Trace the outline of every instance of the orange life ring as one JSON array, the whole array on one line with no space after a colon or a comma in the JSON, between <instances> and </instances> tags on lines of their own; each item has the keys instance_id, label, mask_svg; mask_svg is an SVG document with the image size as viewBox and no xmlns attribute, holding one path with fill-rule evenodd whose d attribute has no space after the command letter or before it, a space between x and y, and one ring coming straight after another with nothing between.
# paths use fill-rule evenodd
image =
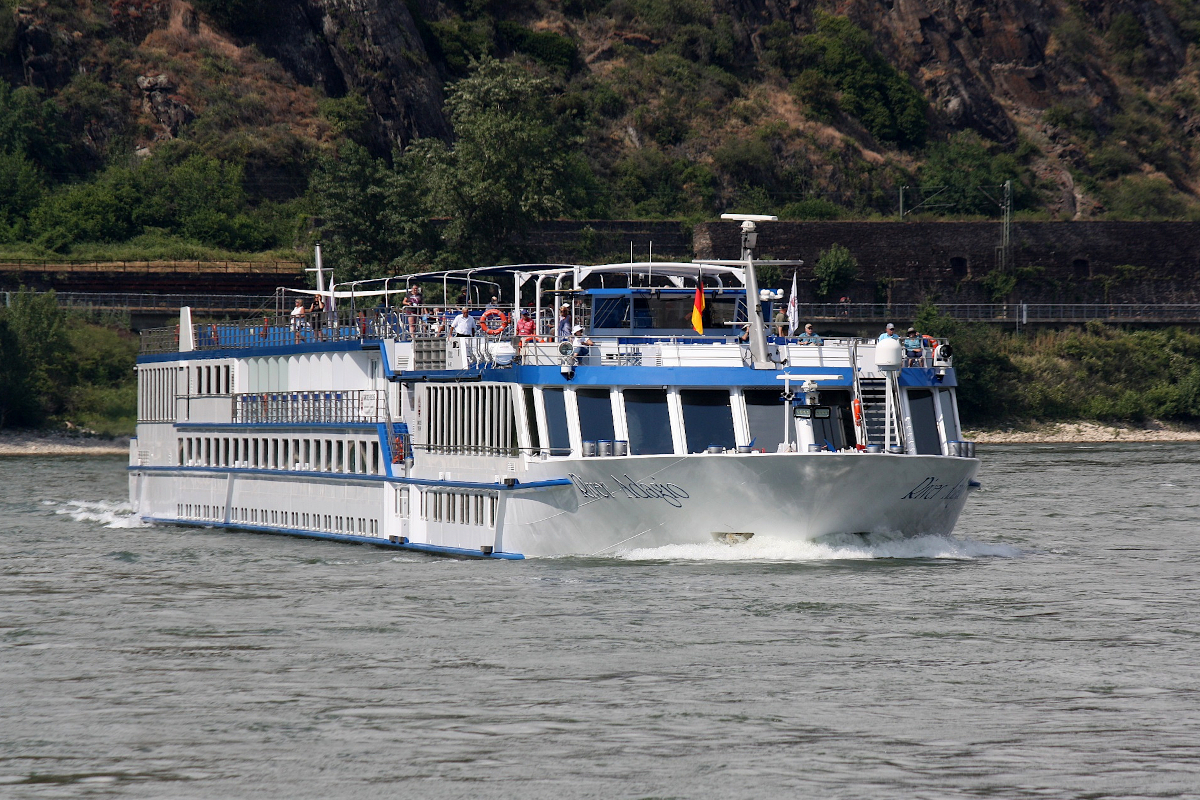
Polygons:
<instances>
[{"instance_id":1,"label":"orange life ring","mask_svg":"<svg viewBox=\"0 0 1200 800\"><path fill-rule=\"evenodd\" d=\"M492 308L485 311L480 319L480 326L484 333L494 336L498 335L503 332L508 323L508 319L504 312L499 309ZM488 324L490 320L497 320L498 324L495 328Z\"/></svg>"},{"instance_id":2,"label":"orange life ring","mask_svg":"<svg viewBox=\"0 0 1200 800\"><path fill-rule=\"evenodd\" d=\"M855 399L852 404L855 423L856 426L861 426L863 419L862 405L860 399Z\"/></svg>"}]
</instances>

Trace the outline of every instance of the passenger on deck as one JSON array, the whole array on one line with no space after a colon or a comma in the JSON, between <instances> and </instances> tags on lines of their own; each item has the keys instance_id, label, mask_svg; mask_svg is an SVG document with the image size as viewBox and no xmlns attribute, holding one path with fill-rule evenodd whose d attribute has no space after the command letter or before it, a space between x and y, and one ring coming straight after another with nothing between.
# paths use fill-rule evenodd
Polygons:
<instances>
[{"instance_id":1,"label":"passenger on deck","mask_svg":"<svg viewBox=\"0 0 1200 800\"><path fill-rule=\"evenodd\" d=\"M776 312L773 318L774 327L776 336L780 337L784 336L788 326L788 318L785 308L781 306Z\"/></svg>"},{"instance_id":2,"label":"passenger on deck","mask_svg":"<svg viewBox=\"0 0 1200 800\"><path fill-rule=\"evenodd\" d=\"M302 340L305 323L306 310L304 307L302 298L297 298L294 307L290 313L291 321L291 327L294 333L294 339L296 344L300 344Z\"/></svg>"},{"instance_id":3,"label":"passenger on deck","mask_svg":"<svg viewBox=\"0 0 1200 800\"><path fill-rule=\"evenodd\" d=\"M921 366L922 362L924 341L915 328L911 327L907 331L906 336L901 343L905 350L906 361L905 365L910 367Z\"/></svg>"},{"instance_id":4,"label":"passenger on deck","mask_svg":"<svg viewBox=\"0 0 1200 800\"><path fill-rule=\"evenodd\" d=\"M432 312L430 320L430 332L437 336L444 336L446 332L446 317L443 313L440 307L435 307Z\"/></svg>"},{"instance_id":5,"label":"passenger on deck","mask_svg":"<svg viewBox=\"0 0 1200 800\"><path fill-rule=\"evenodd\" d=\"M564 341L570 338L572 329L570 317L570 304L564 303L561 308L560 315L557 325L557 338Z\"/></svg>"},{"instance_id":6,"label":"passenger on deck","mask_svg":"<svg viewBox=\"0 0 1200 800\"><path fill-rule=\"evenodd\" d=\"M804 333L798 337L799 344L806 345L823 345L823 338L814 333L814 329L812 323L807 323L804 327Z\"/></svg>"},{"instance_id":7,"label":"passenger on deck","mask_svg":"<svg viewBox=\"0 0 1200 800\"><path fill-rule=\"evenodd\" d=\"M463 306L460 310L459 315L454 318L451 323L451 328L454 336L464 337L475 336L477 327L477 321L471 316L467 307Z\"/></svg>"},{"instance_id":8,"label":"passenger on deck","mask_svg":"<svg viewBox=\"0 0 1200 800\"><path fill-rule=\"evenodd\" d=\"M491 295L489 302L485 305L485 311L494 309L498 308L499 304L499 300L497 295Z\"/></svg>"},{"instance_id":9,"label":"passenger on deck","mask_svg":"<svg viewBox=\"0 0 1200 800\"><path fill-rule=\"evenodd\" d=\"M589 352L589 348L595 344L590 338L587 338L583 335L584 331L583 326L575 325L572 331L572 353L578 359L585 357Z\"/></svg>"},{"instance_id":10,"label":"passenger on deck","mask_svg":"<svg viewBox=\"0 0 1200 800\"><path fill-rule=\"evenodd\" d=\"M883 341L886 339L893 339L899 341L900 337L895 332L895 328L894 324L889 322L886 325L884 332L879 335L877 341Z\"/></svg>"},{"instance_id":11,"label":"passenger on deck","mask_svg":"<svg viewBox=\"0 0 1200 800\"><path fill-rule=\"evenodd\" d=\"M322 295L318 293L313 296L312 302L308 309L309 314L311 315L312 323L315 333L316 339L319 341L325 337L321 327L323 323L325 314L325 302Z\"/></svg>"},{"instance_id":12,"label":"passenger on deck","mask_svg":"<svg viewBox=\"0 0 1200 800\"><path fill-rule=\"evenodd\" d=\"M536 327L528 310L522 310L519 319L516 324L516 333L518 337L534 336L536 332Z\"/></svg>"},{"instance_id":13,"label":"passenger on deck","mask_svg":"<svg viewBox=\"0 0 1200 800\"><path fill-rule=\"evenodd\" d=\"M404 297L402 302L406 313L406 318L409 334L411 335L416 333L419 315L419 298L411 292Z\"/></svg>"}]
</instances>

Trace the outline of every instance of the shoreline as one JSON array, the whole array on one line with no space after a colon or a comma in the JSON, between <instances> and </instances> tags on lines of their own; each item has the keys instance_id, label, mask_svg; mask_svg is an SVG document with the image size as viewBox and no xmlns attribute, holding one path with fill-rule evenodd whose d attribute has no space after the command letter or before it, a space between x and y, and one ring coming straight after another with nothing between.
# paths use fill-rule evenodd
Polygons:
<instances>
[{"instance_id":1,"label":"shoreline","mask_svg":"<svg viewBox=\"0 0 1200 800\"><path fill-rule=\"evenodd\" d=\"M130 437L106 438L79 436L57 433L15 432L1 432L0 437L0 456L53 455L78 455L99 456L128 455Z\"/></svg>"},{"instance_id":2,"label":"shoreline","mask_svg":"<svg viewBox=\"0 0 1200 800\"><path fill-rule=\"evenodd\" d=\"M988 429L964 429L962 435L963 439L983 444L1081 443L1200 442L1200 426L1150 420L1141 425L1124 423L1106 424L1089 421L1078 421L1008 426L1004 428Z\"/></svg>"},{"instance_id":3,"label":"shoreline","mask_svg":"<svg viewBox=\"0 0 1200 800\"><path fill-rule=\"evenodd\" d=\"M965 428L962 432L962 439L983 444L1085 443L1200 442L1200 425L1169 424L1151 420L1142 425L1124 424L1104 424L1088 421L1017 425L1002 428L976 429ZM0 432L0 456L51 455L123 456L129 453L129 437L107 438L76 436L60 433Z\"/></svg>"}]
</instances>

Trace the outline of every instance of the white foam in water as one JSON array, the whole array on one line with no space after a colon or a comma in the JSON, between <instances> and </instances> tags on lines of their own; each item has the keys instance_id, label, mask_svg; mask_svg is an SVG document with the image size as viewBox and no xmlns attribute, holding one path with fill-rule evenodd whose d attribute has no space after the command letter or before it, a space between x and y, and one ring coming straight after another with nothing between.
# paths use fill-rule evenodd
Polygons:
<instances>
[{"instance_id":1,"label":"white foam in water","mask_svg":"<svg viewBox=\"0 0 1200 800\"><path fill-rule=\"evenodd\" d=\"M71 500L63 504L55 513L59 515L66 515L79 522L98 522L109 528L133 528L150 527L148 523L143 522L134 514L132 505L128 502L88 501Z\"/></svg>"},{"instance_id":2,"label":"white foam in water","mask_svg":"<svg viewBox=\"0 0 1200 800\"><path fill-rule=\"evenodd\" d=\"M791 561L861 560L903 558L970 560L980 558L1012 558L1022 555L1021 550L1007 545L956 539L948 536L922 536L901 538L883 535L854 535L827 539L820 542L795 542L757 536L745 542L731 545L721 543L689 544L633 549L617 553L616 557L629 560Z\"/></svg>"}]
</instances>

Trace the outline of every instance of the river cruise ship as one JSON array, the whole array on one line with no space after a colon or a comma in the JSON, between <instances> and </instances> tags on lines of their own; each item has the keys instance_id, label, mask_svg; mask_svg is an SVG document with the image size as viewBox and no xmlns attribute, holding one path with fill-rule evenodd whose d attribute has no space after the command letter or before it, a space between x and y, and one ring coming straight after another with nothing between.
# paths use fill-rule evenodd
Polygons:
<instances>
[{"instance_id":1,"label":"river cruise ship","mask_svg":"<svg viewBox=\"0 0 1200 800\"><path fill-rule=\"evenodd\" d=\"M717 541L735 546L755 536L792 541L851 535L949 535L975 483L974 444L961 439L950 345L927 340L919 350L903 350L899 341L827 336L820 344L804 342L768 319L783 292L758 289L752 254L756 218L743 219L743 259L732 261L495 267L326 286L318 261L318 289L296 293L297 311L236 322L199 322L182 308L178 326L143 332L139 364L138 424L128 467L131 504L144 521L323 538L451 555L496 558L613 554L630 549ZM425 301L413 286L463 301L451 307Z\"/></svg>"}]
</instances>

